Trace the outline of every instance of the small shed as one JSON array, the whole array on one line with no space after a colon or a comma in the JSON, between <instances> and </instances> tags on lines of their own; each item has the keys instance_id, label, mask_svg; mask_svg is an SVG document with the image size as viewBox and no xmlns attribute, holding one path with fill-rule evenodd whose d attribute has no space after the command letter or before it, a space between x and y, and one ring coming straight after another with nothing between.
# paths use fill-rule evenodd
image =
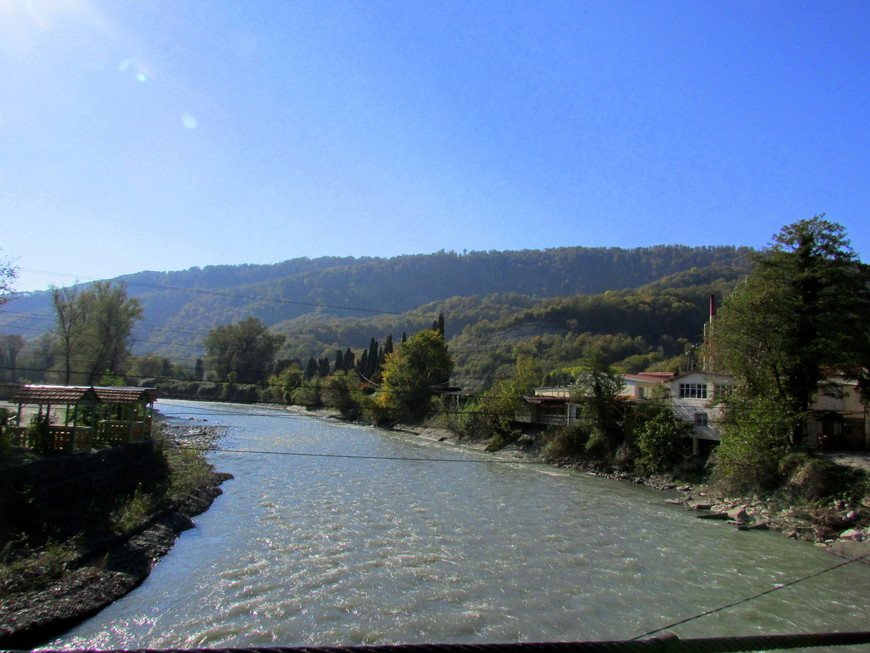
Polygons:
<instances>
[{"instance_id":1,"label":"small shed","mask_svg":"<svg viewBox=\"0 0 870 653\"><path fill-rule=\"evenodd\" d=\"M522 396L526 404L514 416L515 421L523 423L548 425L553 426L564 426L572 424L576 415L576 408L571 403L567 393L563 396L545 395L539 394Z\"/></svg>"},{"instance_id":2,"label":"small shed","mask_svg":"<svg viewBox=\"0 0 870 653\"><path fill-rule=\"evenodd\" d=\"M17 429L17 444L25 447L74 453L91 450L94 446L139 442L151 438L151 410L157 397L156 390L152 388L126 387L25 385L18 390L11 401L18 405ZM29 430L21 425L21 418L25 406L38 406L38 412L34 415L37 428ZM63 424L52 424L52 407L61 411Z\"/></svg>"}]
</instances>

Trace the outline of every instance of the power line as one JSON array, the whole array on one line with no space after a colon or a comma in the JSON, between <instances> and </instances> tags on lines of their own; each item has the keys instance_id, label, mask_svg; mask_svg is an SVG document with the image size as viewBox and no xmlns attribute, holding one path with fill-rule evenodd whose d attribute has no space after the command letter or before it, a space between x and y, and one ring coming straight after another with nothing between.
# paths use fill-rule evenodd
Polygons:
<instances>
[{"instance_id":1,"label":"power line","mask_svg":"<svg viewBox=\"0 0 870 653\"><path fill-rule=\"evenodd\" d=\"M470 410L463 408L453 410L437 407L429 410L410 411L411 414L441 416L499 416L505 414L496 410ZM220 386L256 385L259 391L265 389L258 384L242 384L230 381L197 380L181 377L159 376L141 377L151 381ZM583 414L572 417L571 424L621 424L624 419L620 416L610 418L584 416ZM307 381L293 389L307 389L318 392L332 392L340 390L325 383ZM779 411L765 408L741 408L739 409L726 409L732 414L752 415L779 414ZM13 367L0 365L0 370L42 373L63 373L63 370L54 370L41 368ZM483 402L500 399L501 395L486 393L475 393L467 396L470 401ZM628 401L620 401L614 405L618 408L645 407L656 408L656 403L636 403ZM577 407L595 402L593 397L575 397L565 400ZM415 393L396 389L379 389L378 393L400 396ZM336 408L326 403L307 404L300 402L291 405L301 405L306 408ZM864 411L837 411L845 417L860 418L864 416ZM708 424L713 425L727 423L728 419L716 419L708 415ZM87 377L90 371L72 370L71 377ZM220 397L189 398L193 401L220 401ZM240 406L252 406L262 402L229 401ZM0 384L9 387L17 387L21 384L6 382ZM186 397L169 395L169 399L186 399ZM282 385L269 386L269 388L284 389ZM702 409L721 408L721 405ZM322 380L332 377L328 377L314 377ZM292 404L275 404L279 406Z\"/></svg>"}]
</instances>

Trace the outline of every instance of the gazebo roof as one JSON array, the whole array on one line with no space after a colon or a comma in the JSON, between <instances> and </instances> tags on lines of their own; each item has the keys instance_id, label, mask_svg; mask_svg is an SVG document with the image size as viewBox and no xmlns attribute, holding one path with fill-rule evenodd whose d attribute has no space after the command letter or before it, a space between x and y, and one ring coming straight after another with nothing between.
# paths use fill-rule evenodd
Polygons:
<instances>
[{"instance_id":1,"label":"gazebo roof","mask_svg":"<svg viewBox=\"0 0 870 653\"><path fill-rule=\"evenodd\" d=\"M93 403L116 404L151 403L158 397L155 388L131 387L60 386L44 385L25 385L20 388L12 399L12 403L23 404L42 404L69 405Z\"/></svg>"},{"instance_id":2,"label":"gazebo roof","mask_svg":"<svg viewBox=\"0 0 870 653\"><path fill-rule=\"evenodd\" d=\"M108 387L94 386L93 388L100 400L104 403L118 404L123 403L151 403L157 399L157 392L155 388L137 387Z\"/></svg>"}]
</instances>

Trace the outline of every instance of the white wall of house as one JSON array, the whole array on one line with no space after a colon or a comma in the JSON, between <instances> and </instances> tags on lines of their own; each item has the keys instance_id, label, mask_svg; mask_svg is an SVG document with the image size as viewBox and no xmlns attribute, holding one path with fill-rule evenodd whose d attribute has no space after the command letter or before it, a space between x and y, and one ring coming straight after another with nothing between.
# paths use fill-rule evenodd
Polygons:
<instances>
[{"instance_id":1,"label":"white wall of house","mask_svg":"<svg viewBox=\"0 0 870 653\"><path fill-rule=\"evenodd\" d=\"M699 445L698 440L721 441L721 432L719 425L723 416L723 409L721 402L725 394L733 384L731 377L725 374L700 371L693 371L674 378L667 383L672 410L677 417L693 425L694 448L698 451Z\"/></svg>"}]
</instances>

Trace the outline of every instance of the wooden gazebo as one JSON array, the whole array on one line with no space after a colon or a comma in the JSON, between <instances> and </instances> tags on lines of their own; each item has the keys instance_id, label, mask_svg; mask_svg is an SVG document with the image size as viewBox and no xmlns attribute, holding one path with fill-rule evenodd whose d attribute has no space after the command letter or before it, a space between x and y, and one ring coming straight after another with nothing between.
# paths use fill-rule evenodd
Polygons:
<instances>
[{"instance_id":1,"label":"wooden gazebo","mask_svg":"<svg viewBox=\"0 0 870 653\"><path fill-rule=\"evenodd\" d=\"M151 437L151 410L157 397L156 390L152 388L131 387L25 385L20 388L12 399L12 403L18 404L17 427L17 444L21 446L76 453L89 450L96 446L112 445L145 441ZM20 424L24 406L38 406L36 421L40 428L30 431ZM51 424L52 407L63 409L63 424Z\"/></svg>"}]
</instances>

